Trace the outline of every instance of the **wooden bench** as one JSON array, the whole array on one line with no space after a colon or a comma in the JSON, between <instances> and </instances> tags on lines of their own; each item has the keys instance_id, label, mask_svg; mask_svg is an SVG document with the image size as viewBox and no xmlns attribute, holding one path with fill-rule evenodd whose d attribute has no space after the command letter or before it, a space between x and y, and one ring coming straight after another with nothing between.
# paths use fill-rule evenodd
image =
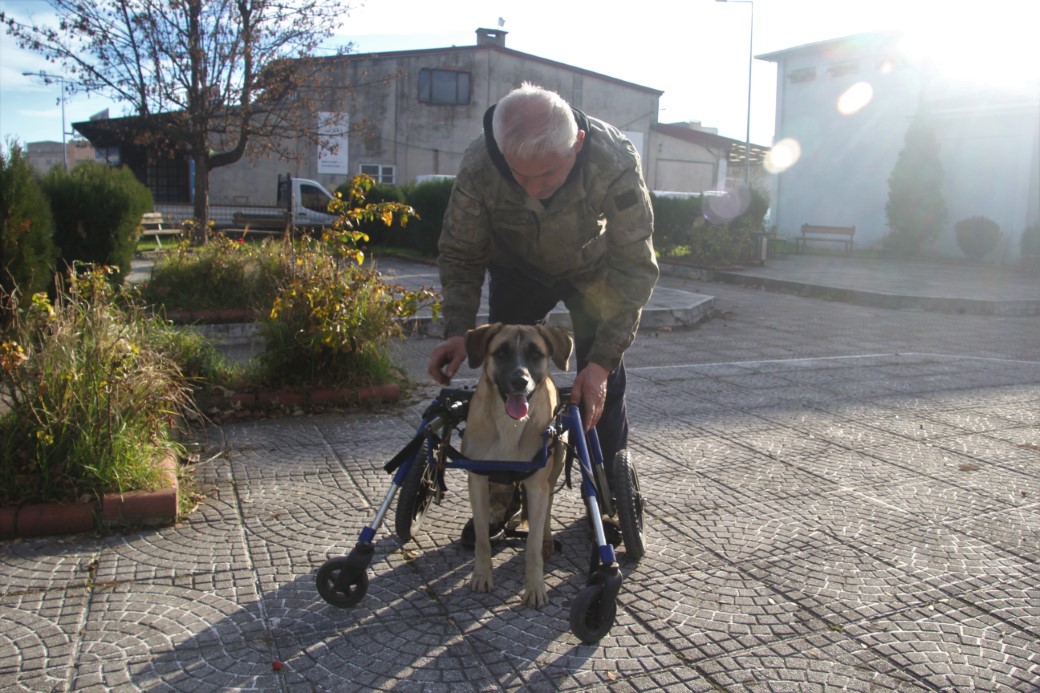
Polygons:
<instances>
[{"instance_id":1,"label":"wooden bench","mask_svg":"<svg viewBox=\"0 0 1040 693\"><path fill-rule=\"evenodd\" d=\"M141 230L140 237L150 236L155 238L157 243L160 248L162 247L161 240L161 236L180 236L182 232L179 227L171 227L165 226L162 214L158 212L151 212L143 214L140 224Z\"/></svg>"},{"instance_id":2,"label":"wooden bench","mask_svg":"<svg viewBox=\"0 0 1040 693\"><path fill-rule=\"evenodd\" d=\"M846 256L853 245L853 239L855 232L855 226L847 227L803 224L801 228L801 236L795 239L797 252L801 253L803 247L810 241L838 242L844 244L844 252Z\"/></svg>"}]
</instances>

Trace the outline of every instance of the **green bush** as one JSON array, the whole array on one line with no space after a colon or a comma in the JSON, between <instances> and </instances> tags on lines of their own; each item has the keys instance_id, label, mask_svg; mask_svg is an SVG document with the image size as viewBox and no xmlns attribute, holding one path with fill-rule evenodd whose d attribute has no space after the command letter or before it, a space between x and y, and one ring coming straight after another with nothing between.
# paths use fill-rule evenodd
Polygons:
<instances>
[{"instance_id":1,"label":"green bush","mask_svg":"<svg viewBox=\"0 0 1040 693\"><path fill-rule=\"evenodd\" d=\"M996 247L1001 237L1000 227L996 222L984 216L974 216L956 222L954 227L957 244L966 257L973 260L980 261Z\"/></svg>"},{"instance_id":2,"label":"green bush","mask_svg":"<svg viewBox=\"0 0 1040 693\"><path fill-rule=\"evenodd\" d=\"M238 309L266 311L274 298L280 273L283 269L280 258L284 241L280 239L267 239L260 243L247 243L242 239L232 239L217 232L205 246L196 247L186 240L182 241L174 251L160 253L153 266L150 279L141 286L142 299L153 305L171 311Z\"/></svg>"},{"instance_id":3,"label":"green bush","mask_svg":"<svg viewBox=\"0 0 1040 693\"><path fill-rule=\"evenodd\" d=\"M0 390L9 406L0 417L0 503L73 500L82 496L154 488L159 479L156 456L178 450L171 429L180 416L191 412L190 391L176 364L155 344L166 325L147 316L132 300L115 294L106 268L97 268L58 285L53 305L44 294L36 294L28 311L18 311L13 325L0 344Z\"/></svg>"},{"instance_id":4,"label":"green bush","mask_svg":"<svg viewBox=\"0 0 1040 693\"><path fill-rule=\"evenodd\" d=\"M1020 250L1023 257L1035 257L1040 256L1040 221L1037 221L1025 229L1020 238Z\"/></svg>"},{"instance_id":5,"label":"green bush","mask_svg":"<svg viewBox=\"0 0 1040 693\"><path fill-rule=\"evenodd\" d=\"M911 124L905 136L904 148L899 154L888 181L889 194L886 206L886 215L891 234L885 238L885 247L898 257L912 257L918 255L922 246L936 237L946 222L947 208L941 194L944 172L940 157L939 145L934 130L924 115L919 114Z\"/></svg>"},{"instance_id":6,"label":"green bush","mask_svg":"<svg viewBox=\"0 0 1040 693\"><path fill-rule=\"evenodd\" d=\"M416 212L419 218L409 223L405 230L406 245L428 257L437 257L437 246L442 228L443 220L449 201L454 181L450 179L438 179L419 183L407 191L407 202Z\"/></svg>"},{"instance_id":7,"label":"green bush","mask_svg":"<svg viewBox=\"0 0 1040 693\"><path fill-rule=\"evenodd\" d=\"M129 271L137 240L141 216L152 208L152 196L146 187L136 180L128 168L114 168L98 162L82 162L69 172L55 166L45 178L42 185L50 198L56 227L56 241L61 251L61 258L68 267L80 262L117 267L113 280L118 284Z\"/></svg>"},{"instance_id":8,"label":"green bush","mask_svg":"<svg viewBox=\"0 0 1040 693\"><path fill-rule=\"evenodd\" d=\"M8 155L0 150L0 292L6 295L18 294L23 305L37 292L45 291L51 286L57 250L53 242L54 225L49 202L33 175L32 171L19 146L14 145Z\"/></svg>"},{"instance_id":9,"label":"green bush","mask_svg":"<svg viewBox=\"0 0 1040 693\"><path fill-rule=\"evenodd\" d=\"M694 226L702 217L702 197L692 197L681 199L651 195L654 217L654 227L653 240L655 248L663 258L672 255L677 249L689 247Z\"/></svg>"},{"instance_id":10,"label":"green bush","mask_svg":"<svg viewBox=\"0 0 1040 693\"><path fill-rule=\"evenodd\" d=\"M715 267L745 263L757 260L758 235L763 232L763 219L769 207L769 197L753 187L750 196L737 192L725 197L676 199L652 196L654 207L654 235L655 251L661 256L704 267Z\"/></svg>"},{"instance_id":11,"label":"green bush","mask_svg":"<svg viewBox=\"0 0 1040 693\"><path fill-rule=\"evenodd\" d=\"M260 377L265 385L282 386L304 383L329 387L369 385L394 379L395 370L387 348L389 340L402 334L402 323L427 304L437 308L435 294L429 290L412 291L386 283L377 271L364 268L351 260L352 254L334 251L336 242L329 237L321 241L303 238L295 250L291 272L286 272L284 281L269 313L260 324L266 347L261 355Z\"/></svg>"}]
</instances>

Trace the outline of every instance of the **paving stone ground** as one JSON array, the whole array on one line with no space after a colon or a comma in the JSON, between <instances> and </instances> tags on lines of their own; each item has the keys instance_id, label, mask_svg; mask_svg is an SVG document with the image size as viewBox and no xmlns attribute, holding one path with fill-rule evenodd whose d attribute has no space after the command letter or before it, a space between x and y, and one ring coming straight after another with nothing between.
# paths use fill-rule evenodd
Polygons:
<instances>
[{"instance_id":1,"label":"paving stone ground","mask_svg":"<svg viewBox=\"0 0 1040 693\"><path fill-rule=\"evenodd\" d=\"M329 557L348 552L390 486L382 466L410 437L435 389L424 384L408 403L374 412L277 419L213 427L195 477L206 497L196 512L174 528L0 543L0 687L4 690L134 690L657 691L1039 691L1040 687L1040 320L1034 316L974 315L874 308L719 283L665 278L661 286L715 297L712 317L694 327L646 329L628 354L632 447L647 504L647 555L636 565L622 558L623 582L614 629L596 646L582 645L568 629L569 606L584 584L589 548L578 492L564 488L557 496L554 525L563 549L546 566L551 605L539 611L521 607L522 553L517 543L501 544L494 557L495 592L475 595L467 585L473 557L455 542L468 513L463 476L449 473L447 501L433 509L414 543L401 546L387 526L378 535L368 595L352 610L334 609L316 595L313 572ZM395 347L399 359L419 379L434 339L415 337Z\"/></svg>"}]
</instances>

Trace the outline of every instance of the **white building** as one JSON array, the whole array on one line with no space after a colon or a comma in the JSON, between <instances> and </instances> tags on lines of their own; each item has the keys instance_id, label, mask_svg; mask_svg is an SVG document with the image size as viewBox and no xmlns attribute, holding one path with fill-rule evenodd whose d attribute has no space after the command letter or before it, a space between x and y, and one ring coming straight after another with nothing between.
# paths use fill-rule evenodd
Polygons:
<instances>
[{"instance_id":1,"label":"white building","mask_svg":"<svg viewBox=\"0 0 1040 693\"><path fill-rule=\"evenodd\" d=\"M857 35L810 44L757 56L777 64L775 147L787 153L794 142L798 160L774 177L771 185L772 217L781 238L794 238L803 223L856 226L856 247L880 248L889 231L885 211L888 194L888 178L902 148L908 125L919 109L926 109L937 132L945 174L943 194L949 212L947 228L925 254L962 258L952 231L955 221L980 214L997 221L1003 232L1003 242L986 260L994 263L1014 263L1019 255L1018 240L1026 227L1040 218L1040 84L1018 92L964 86L911 59L903 49L900 35L889 33Z\"/></svg>"}]
</instances>

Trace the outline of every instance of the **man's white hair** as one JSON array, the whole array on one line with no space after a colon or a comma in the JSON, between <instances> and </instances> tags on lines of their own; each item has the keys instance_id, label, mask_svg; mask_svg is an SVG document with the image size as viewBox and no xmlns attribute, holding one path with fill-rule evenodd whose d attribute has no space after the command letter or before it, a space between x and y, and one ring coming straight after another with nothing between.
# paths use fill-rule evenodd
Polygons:
<instances>
[{"instance_id":1,"label":"man's white hair","mask_svg":"<svg viewBox=\"0 0 1040 693\"><path fill-rule=\"evenodd\" d=\"M520 88L513 90L499 101L494 110L492 120L493 136L499 148L505 156L522 160L529 160L548 155L565 155L572 149L578 137L578 127L570 105L557 93L524 81Z\"/></svg>"}]
</instances>

